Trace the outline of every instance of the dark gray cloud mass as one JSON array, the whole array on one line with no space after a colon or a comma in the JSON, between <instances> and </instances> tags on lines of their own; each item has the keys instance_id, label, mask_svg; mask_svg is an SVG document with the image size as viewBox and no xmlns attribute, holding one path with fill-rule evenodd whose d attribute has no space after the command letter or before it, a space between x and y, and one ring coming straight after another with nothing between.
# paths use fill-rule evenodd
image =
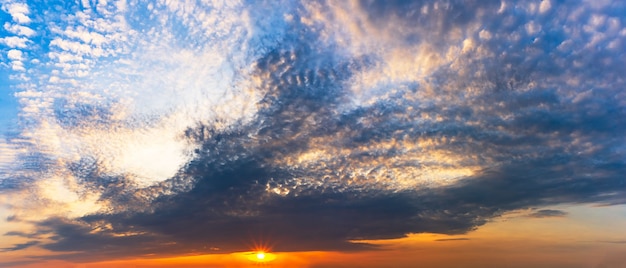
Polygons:
<instances>
[{"instance_id":1,"label":"dark gray cloud mass","mask_svg":"<svg viewBox=\"0 0 626 268\"><path fill-rule=\"evenodd\" d=\"M185 138L200 145L195 156L174 178L144 189L129 191L124 177L102 176L89 166L98 164L88 159L72 165L88 187L107 189L101 197L116 206L136 208L112 213L93 214L74 219L53 218L36 224L43 233L52 234L52 242L40 246L55 252L95 252L98 258L157 253L165 254L227 252L249 250L254 239L265 238L275 251L334 250L376 250L375 246L349 240L398 238L410 233L430 232L448 234L466 234L505 212L517 209L568 203L622 204L626 202L626 111L623 80L626 38L612 31L609 21L596 27L605 38L595 42L592 31L571 33L570 28L581 28L597 13L617 20L620 26L626 24L626 8L622 3L596 10L577 11L578 3L553 3L547 14L530 15L515 8L501 9L500 1L439 1L439 9L425 15L420 13L423 6L433 7L433 1L362 1L367 23L385 28L388 22L401 22L391 36L402 42L398 46L411 46L428 42L439 46L450 41L453 30L480 28L466 33L481 47L458 57L455 64L442 65L423 81L394 81L385 85L390 93L353 109L346 108L352 97L350 82L358 74L377 67L386 60L375 51L352 57L336 49L336 44L322 40L325 29L300 23L296 14L279 42L255 62L253 75L262 78L258 86L264 97L258 102L259 111L254 119L222 130L202 123L185 131ZM408 144L421 140L432 141L434 148L462 158L461 166L481 166L480 170L449 183L396 188L401 182L391 170L425 169L431 164L411 159L402 146L373 148L377 144L389 143ZM283 162L313 150L318 146L331 147L342 153L309 165L293 165ZM567 214L559 210L538 210L531 217L559 217ZM137 196L149 196L166 188L175 190L173 195L156 195L148 201ZM61 258L91 259L95 256L78 253ZM354 175L354 169L370 165L371 171ZM34 241L6 250L17 250L38 244ZM388 181L378 180L386 171Z\"/></svg>"}]
</instances>

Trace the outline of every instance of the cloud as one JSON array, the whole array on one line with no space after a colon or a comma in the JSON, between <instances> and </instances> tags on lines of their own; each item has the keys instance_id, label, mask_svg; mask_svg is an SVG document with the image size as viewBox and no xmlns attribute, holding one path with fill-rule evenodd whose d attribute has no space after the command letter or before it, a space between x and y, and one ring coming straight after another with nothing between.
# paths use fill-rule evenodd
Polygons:
<instances>
[{"instance_id":1,"label":"cloud","mask_svg":"<svg viewBox=\"0 0 626 268\"><path fill-rule=\"evenodd\" d=\"M567 216L568 213L560 210L544 209L543 210L539 210L532 213L527 216L529 217L536 218L540 218L559 217L563 217Z\"/></svg>"},{"instance_id":2,"label":"cloud","mask_svg":"<svg viewBox=\"0 0 626 268\"><path fill-rule=\"evenodd\" d=\"M58 258L93 259L150 254L168 254L246 251L256 236L268 237L275 250L370 250L378 247L350 241L395 238L422 232L464 235L508 211L567 203L624 204L623 174L626 174L625 118L623 85L624 56L613 49L623 42L620 13L579 3L554 8L549 2L502 5L498 2L373 1L352 3L305 2L252 5L237 3L222 7L215 3L168 3L104 7L105 13L76 12L70 16L78 25L51 29L49 57L53 71L37 73L47 86L26 88L16 94L23 106L22 115L30 120L20 136L24 152L15 156L24 169L15 171L34 182L15 188L32 190L39 198L14 209L16 216L52 238L40 247L64 254ZM546 209L533 212L530 217L565 217L564 211ZM618 3L610 10L625 10ZM23 237L38 237L32 233L21 233ZM4 179L7 185L18 180Z\"/></svg>"},{"instance_id":3,"label":"cloud","mask_svg":"<svg viewBox=\"0 0 626 268\"><path fill-rule=\"evenodd\" d=\"M4 28L8 31L19 36L23 36L30 37L35 36L36 32L30 28L25 26L15 24L5 23Z\"/></svg>"},{"instance_id":4,"label":"cloud","mask_svg":"<svg viewBox=\"0 0 626 268\"><path fill-rule=\"evenodd\" d=\"M31 247L40 243L39 241L30 241L25 243L19 244L17 244L12 247L8 248L2 248L0 251L6 252L9 251L13 251L22 250Z\"/></svg>"},{"instance_id":5,"label":"cloud","mask_svg":"<svg viewBox=\"0 0 626 268\"><path fill-rule=\"evenodd\" d=\"M1 140L0 141L0 174L4 175L10 172L11 167L16 160L16 157L19 153L19 149L5 139Z\"/></svg>"},{"instance_id":6,"label":"cloud","mask_svg":"<svg viewBox=\"0 0 626 268\"><path fill-rule=\"evenodd\" d=\"M215 41L204 47L191 47L172 36L178 34L164 21L153 21L158 24L145 25L142 35L129 27L139 22L126 20L120 14L122 5L105 6L109 12L91 13L70 5L67 10L74 11L62 19L75 22L47 27L50 48L46 55L52 69L45 72L33 68L30 79L43 85L24 83L15 95L22 105L20 115L29 123L14 141L22 150L16 157L19 163L6 173L5 185L21 185L24 177L37 177L32 188L42 200L50 203L49 210L37 208L38 202L25 202L17 214L31 220L64 213L74 216L112 209L108 200L98 198L117 194L121 195L157 184L174 176L192 157L197 144L184 139L185 129L200 123L211 124L218 131L234 123L249 121L256 109L257 93L249 90L247 81L235 80L235 74L245 74L246 62L238 58L250 52L237 50L227 56L220 52L239 44L241 38L254 32L244 31L246 16L239 16L239 20L225 19L239 10L221 14L225 10L215 10L216 14L206 14L206 7L198 8L202 14L189 14L195 16L223 16L212 25L203 25L208 32L196 32L193 36ZM132 198L144 201L166 194L189 188L194 179L184 178L180 185L163 184L161 191ZM168 18L167 9L152 9L154 17ZM129 50L129 38L143 47L139 51ZM49 12L50 20L66 14ZM110 185L123 182L119 189ZM30 51L34 55L41 51ZM155 35L160 42L154 42Z\"/></svg>"},{"instance_id":7,"label":"cloud","mask_svg":"<svg viewBox=\"0 0 626 268\"><path fill-rule=\"evenodd\" d=\"M7 57L12 60L16 61L20 61L23 60L22 53L22 51L14 49L10 50L9 51L7 54Z\"/></svg>"},{"instance_id":8,"label":"cloud","mask_svg":"<svg viewBox=\"0 0 626 268\"><path fill-rule=\"evenodd\" d=\"M11 1L9 1L2 4L2 9L6 12L10 14L13 20L14 21L21 24L26 24L31 22L31 19L27 16L30 12L27 4L23 3L19 3Z\"/></svg>"},{"instance_id":9,"label":"cloud","mask_svg":"<svg viewBox=\"0 0 626 268\"><path fill-rule=\"evenodd\" d=\"M620 244L626 244L626 240L613 240L611 241L598 241L604 243Z\"/></svg>"},{"instance_id":10,"label":"cloud","mask_svg":"<svg viewBox=\"0 0 626 268\"><path fill-rule=\"evenodd\" d=\"M0 42L11 48L25 48L29 45L26 44L30 41L26 38L19 37L13 36L9 36L11 37L5 37L0 39Z\"/></svg>"},{"instance_id":11,"label":"cloud","mask_svg":"<svg viewBox=\"0 0 626 268\"><path fill-rule=\"evenodd\" d=\"M13 49L12 49L8 51L7 56L11 61L11 64L12 70L17 71L25 71L24 64L24 59L23 54L21 50Z\"/></svg>"},{"instance_id":12,"label":"cloud","mask_svg":"<svg viewBox=\"0 0 626 268\"><path fill-rule=\"evenodd\" d=\"M544 13L548 12L551 8L552 7L551 2L550 0L542 0L539 7L539 11L540 13Z\"/></svg>"},{"instance_id":13,"label":"cloud","mask_svg":"<svg viewBox=\"0 0 626 268\"><path fill-rule=\"evenodd\" d=\"M436 239L435 241L439 242L456 241L467 241L471 239L468 238L449 238L445 239Z\"/></svg>"}]
</instances>

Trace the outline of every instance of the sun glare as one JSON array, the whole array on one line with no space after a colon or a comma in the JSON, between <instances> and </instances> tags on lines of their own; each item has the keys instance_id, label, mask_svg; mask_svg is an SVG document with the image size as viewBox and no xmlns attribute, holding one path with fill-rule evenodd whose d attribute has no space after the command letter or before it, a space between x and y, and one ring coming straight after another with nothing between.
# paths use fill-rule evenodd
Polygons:
<instances>
[{"instance_id":1,"label":"sun glare","mask_svg":"<svg viewBox=\"0 0 626 268\"><path fill-rule=\"evenodd\" d=\"M277 258L276 254L267 252L268 251L262 250L256 250L258 251L253 251L244 253L245 258L253 262L260 263L267 263L272 261L276 259Z\"/></svg>"}]
</instances>

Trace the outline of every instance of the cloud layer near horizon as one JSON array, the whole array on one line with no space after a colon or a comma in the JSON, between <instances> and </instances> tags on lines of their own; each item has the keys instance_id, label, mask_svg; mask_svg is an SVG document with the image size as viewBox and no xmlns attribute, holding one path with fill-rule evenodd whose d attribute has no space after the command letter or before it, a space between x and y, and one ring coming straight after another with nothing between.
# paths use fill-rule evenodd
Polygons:
<instances>
[{"instance_id":1,"label":"cloud layer near horizon","mask_svg":"<svg viewBox=\"0 0 626 268\"><path fill-rule=\"evenodd\" d=\"M516 4L502 1L459 1L277 2L158 2L148 4L134 1L96 4L34 6L9 0L1 9L10 17L1 40L4 61L18 83L16 95L21 104L19 132L6 134L0 144L0 201L8 207L8 222L26 225L3 235L24 239L6 250L19 250L35 246L64 254L58 258L86 259L161 254L246 251L257 235L270 236L275 250L356 250L373 248L350 240L398 238L410 233L429 232L464 234L509 210L569 203L623 204L625 200L626 148L625 72L626 6L618 3L530 1ZM566 212L540 209L533 217L566 216Z\"/></svg>"}]
</instances>

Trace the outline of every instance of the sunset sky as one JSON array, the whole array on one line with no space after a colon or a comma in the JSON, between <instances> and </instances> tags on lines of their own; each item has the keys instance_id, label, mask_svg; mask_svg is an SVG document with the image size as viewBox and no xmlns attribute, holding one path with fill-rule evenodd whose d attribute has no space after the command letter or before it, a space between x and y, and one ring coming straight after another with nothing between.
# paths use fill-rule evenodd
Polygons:
<instances>
[{"instance_id":1,"label":"sunset sky","mask_svg":"<svg viewBox=\"0 0 626 268\"><path fill-rule=\"evenodd\" d=\"M626 268L626 2L605 0L459 1L171 0L56 0L42 1L0 0L0 267L317 267L467 267Z\"/></svg>"}]
</instances>

